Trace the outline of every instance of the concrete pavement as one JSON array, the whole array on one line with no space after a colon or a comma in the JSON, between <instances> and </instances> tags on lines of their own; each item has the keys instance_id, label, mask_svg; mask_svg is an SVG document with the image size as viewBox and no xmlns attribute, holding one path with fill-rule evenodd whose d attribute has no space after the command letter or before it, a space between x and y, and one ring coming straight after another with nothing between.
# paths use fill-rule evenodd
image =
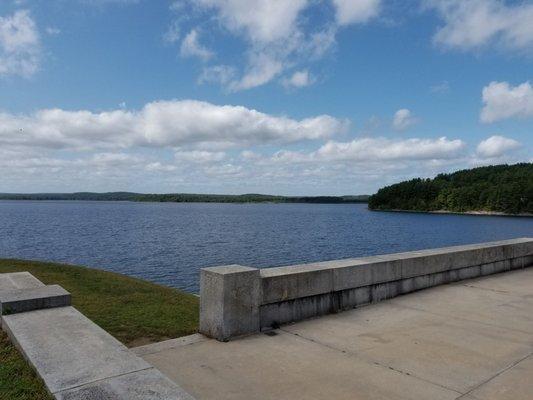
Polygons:
<instances>
[{"instance_id":1,"label":"concrete pavement","mask_svg":"<svg viewBox=\"0 0 533 400\"><path fill-rule=\"evenodd\" d=\"M138 348L136 352L197 399L311 399L315 400L330 399L395 399L530 400L533 396L533 274L533 267L427 289L353 310L287 325L279 329L242 338L224 343L197 335Z\"/></svg>"}]
</instances>

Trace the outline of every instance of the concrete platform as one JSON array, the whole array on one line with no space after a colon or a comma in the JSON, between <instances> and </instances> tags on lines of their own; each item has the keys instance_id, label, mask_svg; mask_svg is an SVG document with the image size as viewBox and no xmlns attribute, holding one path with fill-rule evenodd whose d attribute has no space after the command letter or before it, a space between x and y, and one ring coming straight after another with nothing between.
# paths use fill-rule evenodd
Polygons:
<instances>
[{"instance_id":1,"label":"concrete platform","mask_svg":"<svg viewBox=\"0 0 533 400\"><path fill-rule=\"evenodd\" d=\"M197 399L231 399L235 400L294 399L318 400L327 399L388 399L531 400L533 389L533 268L519 270L427 289L350 311L295 323L273 331L257 334L225 343L197 337L142 347L137 353Z\"/></svg>"}]
</instances>

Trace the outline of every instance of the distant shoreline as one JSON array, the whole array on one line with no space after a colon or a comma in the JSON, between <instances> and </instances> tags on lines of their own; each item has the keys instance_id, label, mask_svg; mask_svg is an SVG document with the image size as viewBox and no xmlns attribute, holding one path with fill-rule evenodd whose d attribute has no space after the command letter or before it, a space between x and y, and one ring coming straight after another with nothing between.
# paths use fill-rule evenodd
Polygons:
<instances>
[{"instance_id":1,"label":"distant shoreline","mask_svg":"<svg viewBox=\"0 0 533 400\"><path fill-rule=\"evenodd\" d=\"M435 214L446 214L478 216L487 216L510 217L533 217L533 214L529 213L525 213L513 214L506 213L493 211L476 211L476 210L461 212L457 211L441 210L433 210L429 211L417 210L388 209L368 209L371 211L392 212L401 213L412 213Z\"/></svg>"},{"instance_id":2,"label":"distant shoreline","mask_svg":"<svg viewBox=\"0 0 533 400\"><path fill-rule=\"evenodd\" d=\"M0 193L0 200L15 201L118 201L141 202L161 202L184 203L235 203L239 204L250 203L284 203L288 204L292 203L311 204L345 204L368 203L369 195L343 196L283 196L256 194L228 195L210 194L191 194L187 193L165 194L149 194L126 192L112 192L104 193L82 192L75 193L35 193L31 194L13 193Z\"/></svg>"}]
</instances>

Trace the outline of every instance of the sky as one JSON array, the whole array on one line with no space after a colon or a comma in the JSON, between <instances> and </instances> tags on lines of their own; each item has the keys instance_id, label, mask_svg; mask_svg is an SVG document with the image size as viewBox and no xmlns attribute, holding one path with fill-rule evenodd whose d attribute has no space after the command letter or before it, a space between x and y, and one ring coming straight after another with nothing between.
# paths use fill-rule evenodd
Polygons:
<instances>
[{"instance_id":1,"label":"sky","mask_svg":"<svg viewBox=\"0 0 533 400\"><path fill-rule=\"evenodd\" d=\"M0 192L128 191L158 193L178 192L235 194L326 195L371 194L379 188L399 181L483 165L533 161L533 1L467 0L0 0Z\"/></svg>"}]
</instances>

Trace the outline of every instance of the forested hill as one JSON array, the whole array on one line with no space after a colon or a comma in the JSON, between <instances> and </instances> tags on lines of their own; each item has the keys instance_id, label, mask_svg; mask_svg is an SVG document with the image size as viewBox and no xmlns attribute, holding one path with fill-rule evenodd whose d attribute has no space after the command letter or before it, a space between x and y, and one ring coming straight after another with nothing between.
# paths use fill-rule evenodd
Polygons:
<instances>
[{"instance_id":1,"label":"forested hill","mask_svg":"<svg viewBox=\"0 0 533 400\"><path fill-rule=\"evenodd\" d=\"M285 203L328 203L332 204L345 203L366 203L368 199L369 195L347 196L279 196L256 194L230 195L204 194L188 194L184 193L170 194L147 194L127 192L113 192L105 193L80 192L76 193L52 193L18 194L0 193L0 200L74 200L97 201L128 201L151 202L208 202L231 203L258 203L262 202Z\"/></svg>"},{"instance_id":2,"label":"forested hill","mask_svg":"<svg viewBox=\"0 0 533 400\"><path fill-rule=\"evenodd\" d=\"M375 210L446 211L455 212L485 211L514 214L533 213L533 163L522 163L513 165L501 165L482 167L467 170L463 170L448 174L441 174L432 179L415 179L388 186L381 189L369 199L369 208Z\"/></svg>"}]
</instances>

